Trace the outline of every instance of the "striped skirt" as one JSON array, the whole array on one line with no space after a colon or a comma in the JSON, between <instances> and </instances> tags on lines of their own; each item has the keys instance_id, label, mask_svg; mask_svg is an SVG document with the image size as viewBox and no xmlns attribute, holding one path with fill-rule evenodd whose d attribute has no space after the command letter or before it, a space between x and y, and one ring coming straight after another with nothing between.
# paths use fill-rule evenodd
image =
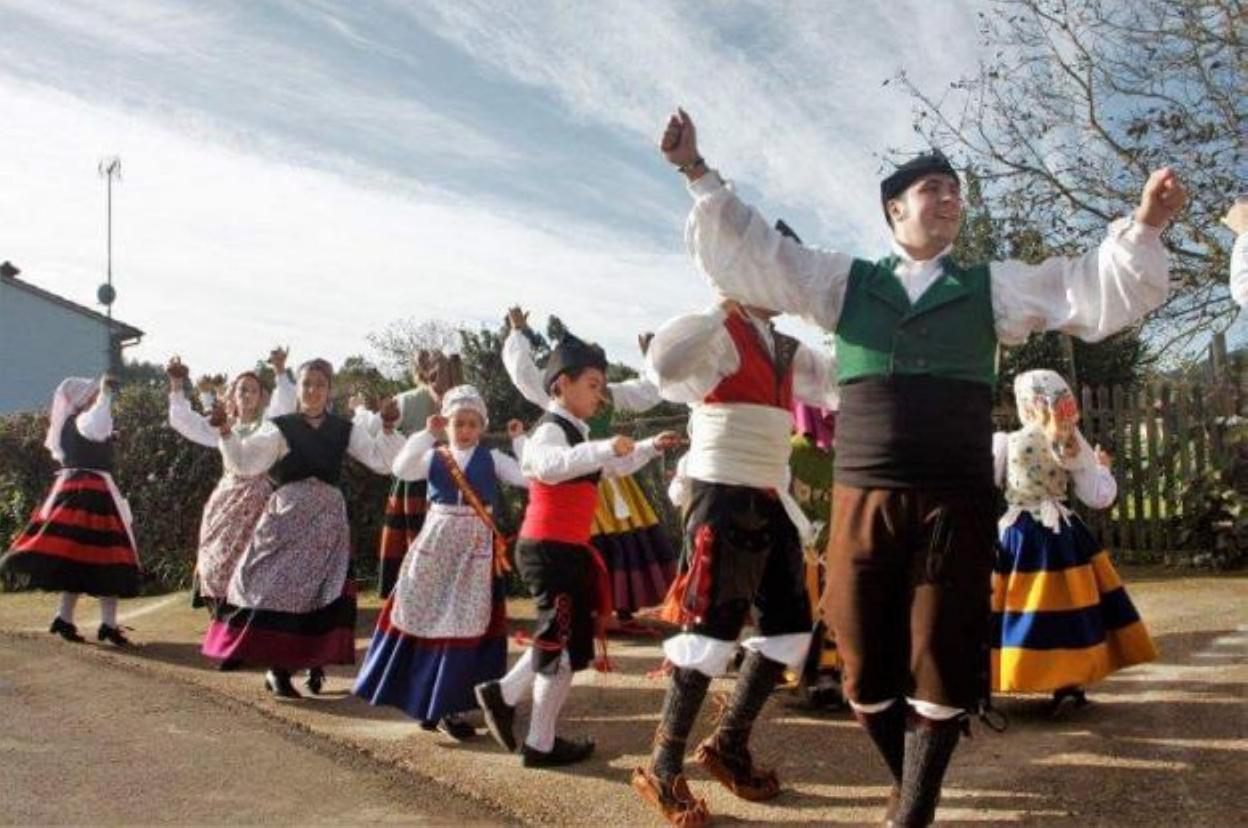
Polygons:
<instances>
[{"instance_id":1,"label":"striped skirt","mask_svg":"<svg viewBox=\"0 0 1248 828\"><path fill-rule=\"evenodd\" d=\"M1003 532L993 579L993 630L992 671L994 692L1048 692L1065 687L1089 684L1125 667L1154 660L1158 653L1107 554L1096 542L1080 519L1073 515L1057 534L1024 513Z\"/></svg>"},{"instance_id":2,"label":"striped skirt","mask_svg":"<svg viewBox=\"0 0 1248 828\"><path fill-rule=\"evenodd\" d=\"M419 534L425 519L427 481L405 481L394 477L386 503L380 540L378 575L378 594L384 598L390 594L398 577L406 552Z\"/></svg>"},{"instance_id":3,"label":"striped skirt","mask_svg":"<svg viewBox=\"0 0 1248 828\"><path fill-rule=\"evenodd\" d=\"M314 478L285 484L271 495L229 582L226 600L218 604L201 648L204 655L215 660L234 660L256 665L293 670L336 664L354 664L354 629L357 610L353 584L348 577L350 561L349 529L344 499L338 489Z\"/></svg>"},{"instance_id":4,"label":"striped skirt","mask_svg":"<svg viewBox=\"0 0 1248 828\"><path fill-rule=\"evenodd\" d=\"M676 556L653 508L632 475L618 478L601 478L598 490L598 501L593 522L591 543L603 557L609 570L613 591L613 603L617 610L632 611L661 604L675 576Z\"/></svg>"},{"instance_id":5,"label":"striped skirt","mask_svg":"<svg viewBox=\"0 0 1248 828\"><path fill-rule=\"evenodd\" d=\"M0 569L16 586L108 597L133 597L139 593L142 578L136 548L128 524L128 507L119 497L108 473L68 468L58 474L48 495L0 562Z\"/></svg>"}]
</instances>

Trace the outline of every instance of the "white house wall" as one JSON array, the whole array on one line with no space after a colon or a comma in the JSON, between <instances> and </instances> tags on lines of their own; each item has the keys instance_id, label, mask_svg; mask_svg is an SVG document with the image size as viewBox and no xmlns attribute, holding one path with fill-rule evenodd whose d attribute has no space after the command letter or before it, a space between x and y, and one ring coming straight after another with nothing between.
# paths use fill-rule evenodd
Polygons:
<instances>
[{"instance_id":1,"label":"white house wall","mask_svg":"<svg viewBox=\"0 0 1248 828\"><path fill-rule=\"evenodd\" d=\"M100 376L108 367L108 345L107 328L103 323L14 286L0 282L0 414L45 408L57 384L67 376Z\"/></svg>"}]
</instances>

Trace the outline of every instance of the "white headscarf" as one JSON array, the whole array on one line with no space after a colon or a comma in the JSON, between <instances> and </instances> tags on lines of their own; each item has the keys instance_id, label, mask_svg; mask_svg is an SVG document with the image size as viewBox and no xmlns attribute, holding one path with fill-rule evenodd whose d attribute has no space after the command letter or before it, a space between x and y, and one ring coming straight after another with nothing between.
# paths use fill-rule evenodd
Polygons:
<instances>
[{"instance_id":1,"label":"white headscarf","mask_svg":"<svg viewBox=\"0 0 1248 828\"><path fill-rule=\"evenodd\" d=\"M49 426L44 444L58 463L64 460L64 453L61 446L61 435L64 424L69 417L74 416L84 408L88 399L99 387L99 380L76 377L64 379L57 387L49 410Z\"/></svg>"},{"instance_id":2,"label":"white headscarf","mask_svg":"<svg viewBox=\"0 0 1248 828\"><path fill-rule=\"evenodd\" d=\"M482 430L488 428L488 414L485 402L479 390L474 386L467 384L451 387L443 393L441 411L442 416L449 418L457 411L464 410L472 411L478 414L482 421Z\"/></svg>"},{"instance_id":3,"label":"white headscarf","mask_svg":"<svg viewBox=\"0 0 1248 828\"><path fill-rule=\"evenodd\" d=\"M1017 375L1014 381L1014 391L1019 419L1026 426L1038 421L1039 415L1037 410L1041 399L1045 400L1044 406L1050 407L1060 396L1073 394L1069 386L1061 375L1054 371L1046 369L1036 369Z\"/></svg>"}]
</instances>

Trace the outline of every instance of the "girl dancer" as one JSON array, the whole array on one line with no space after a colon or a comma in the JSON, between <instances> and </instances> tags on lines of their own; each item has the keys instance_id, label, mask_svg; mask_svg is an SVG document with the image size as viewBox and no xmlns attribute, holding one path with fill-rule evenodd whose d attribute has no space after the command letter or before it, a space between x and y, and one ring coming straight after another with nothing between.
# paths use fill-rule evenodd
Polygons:
<instances>
[{"instance_id":1,"label":"girl dancer","mask_svg":"<svg viewBox=\"0 0 1248 828\"><path fill-rule=\"evenodd\" d=\"M49 631L71 642L83 642L75 626L73 612L81 593L99 596L101 619L96 638L123 648L129 644L116 619L118 598L138 595L141 577L129 506L120 494L113 479L115 443L111 406L117 387L116 380L107 375L100 379L68 378L57 386L50 409L50 421L44 444L61 466L46 498L0 563L0 568L19 585L61 592L60 604Z\"/></svg>"},{"instance_id":2,"label":"girl dancer","mask_svg":"<svg viewBox=\"0 0 1248 828\"><path fill-rule=\"evenodd\" d=\"M411 436L392 464L396 480L428 482L428 511L421 531L406 555L394 589L384 605L354 692L374 705L387 704L401 708L428 730L436 729L458 741L476 734L460 714L475 708L474 685L501 677L506 668L506 623L505 600L506 543L496 528L492 514L499 482L527 488L528 483L515 459L479 444L488 423L487 407L477 388L463 384L444 393L440 413L429 416L425 429ZM513 420L508 428L517 457L523 449L523 425Z\"/></svg>"}]
</instances>

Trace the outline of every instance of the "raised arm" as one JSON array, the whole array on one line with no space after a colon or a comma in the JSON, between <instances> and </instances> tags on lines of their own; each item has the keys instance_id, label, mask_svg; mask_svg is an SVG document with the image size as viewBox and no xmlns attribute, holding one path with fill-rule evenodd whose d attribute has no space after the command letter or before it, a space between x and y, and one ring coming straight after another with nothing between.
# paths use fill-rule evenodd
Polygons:
<instances>
[{"instance_id":1,"label":"raised arm","mask_svg":"<svg viewBox=\"0 0 1248 828\"><path fill-rule=\"evenodd\" d=\"M724 325L725 310L718 305L703 313L688 314L671 319L660 327L651 341L646 356L646 370L664 399L682 403L700 402L725 377L739 369L739 356Z\"/></svg>"},{"instance_id":2,"label":"raised arm","mask_svg":"<svg viewBox=\"0 0 1248 828\"><path fill-rule=\"evenodd\" d=\"M851 255L804 246L778 232L758 211L745 204L714 170L709 169L698 152L693 120L681 109L669 121L660 145L665 157L686 175L695 202L686 225L686 244L699 267L723 295L753 305L800 316L827 330L836 330L852 260Z\"/></svg>"},{"instance_id":3,"label":"raised arm","mask_svg":"<svg viewBox=\"0 0 1248 828\"><path fill-rule=\"evenodd\" d=\"M193 410L183 390L170 391L168 419L170 427L182 436L192 442L215 450L218 445L219 431L208 423L206 418Z\"/></svg>"},{"instance_id":4,"label":"raised arm","mask_svg":"<svg viewBox=\"0 0 1248 828\"><path fill-rule=\"evenodd\" d=\"M111 413L111 407L113 396L115 392L115 380L105 376L101 381L100 390L92 406L77 415L75 419L75 423L81 436L88 440L96 442L105 442L113 433L113 421Z\"/></svg>"},{"instance_id":5,"label":"raised arm","mask_svg":"<svg viewBox=\"0 0 1248 828\"><path fill-rule=\"evenodd\" d=\"M275 374L275 388L264 413L265 419L271 419L295 412L297 407L297 388L295 383L287 372L283 370Z\"/></svg>"},{"instance_id":6,"label":"raised arm","mask_svg":"<svg viewBox=\"0 0 1248 828\"><path fill-rule=\"evenodd\" d=\"M1160 239L1161 231L1186 201L1186 192L1173 171L1164 168L1150 175L1134 217L1113 222L1102 244L1079 257L1052 257L1035 266L1012 260L991 265L992 302L998 338L1006 344L1020 344L1032 333L1049 330L1061 331L1093 343L1135 323L1164 302L1169 292L1168 257Z\"/></svg>"},{"instance_id":7,"label":"raised arm","mask_svg":"<svg viewBox=\"0 0 1248 828\"><path fill-rule=\"evenodd\" d=\"M1112 505L1117 495L1117 485L1109 466L1109 456L1098 449L1094 450L1087 442L1082 434L1078 434L1079 452L1073 459L1063 463L1070 472L1074 487L1075 496L1092 509L1105 509Z\"/></svg>"},{"instance_id":8,"label":"raised arm","mask_svg":"<svg viewBox=\"0 0 1248 828\"><path fill-rule=\"evenodd\" d=\"M376 473L382 475L391 475L392 464L404 445L405 441L402 435L396 431L383 429L379 434L374 435L364 428L352 426L347 449L348 454Z\"/></svg>"},{"instance_id":9,"label":"raised arm","mask_svg":"<svg viewBox=\"0 0 1248 828\"><path fill-rule=\"evenodd\" d=\"M395 477L408 481L425 480L428 476L432 455L432 450L436 442L434 434L428 428L414 434L407 439L395 457L391 466L391 471Z\"/></svg>"},{"instance_id":10,"label":"raised arm","mask_svg":"<svg viewBox=\"0 0 1248 828\"><path fill-rule=\"evenodd\" d=\"M614 406L617 410L633 412L644 412L658 405L663 399L656 384L644 377L640 377L607 384Z\"/></svg>"},{"instance_id":11,"label":"raised arm","mask_svg":"<svg viewBox=\"0 0 1248 828\"><path fill-rule=\"evenodd\" d=\"M561 429L555 423L542 423L531 433L523 452L521 467L525 476L549 484L559 483L602 470L604 463L614 454L610 440L587 441L570 447Z\"/></svg>"},{"instance_id":12,"label":"raised arm","mask_svg":"<svg viewBox=\"0 0 1248 828\"><path fill-rule=\"evenodd\" d=\"M530 481L525 476L518 461L514 458L494 448L490 453L494 463L496 477L502 482L515 487L528 488Z\"/></svg>"},{"instance_id":13,"label":"raised arm","mask_svg":"<svg viewBox=\"0 0 1248 828\"><path fill-rule=\"evenodd\" d=\"M514 327L504 342L502 353L503 364L512 382L526 400L544 409L549 404L550 398L543 385L541 372L533 359L531 344L523 331Z\"/></svg>"}]
</instances>

